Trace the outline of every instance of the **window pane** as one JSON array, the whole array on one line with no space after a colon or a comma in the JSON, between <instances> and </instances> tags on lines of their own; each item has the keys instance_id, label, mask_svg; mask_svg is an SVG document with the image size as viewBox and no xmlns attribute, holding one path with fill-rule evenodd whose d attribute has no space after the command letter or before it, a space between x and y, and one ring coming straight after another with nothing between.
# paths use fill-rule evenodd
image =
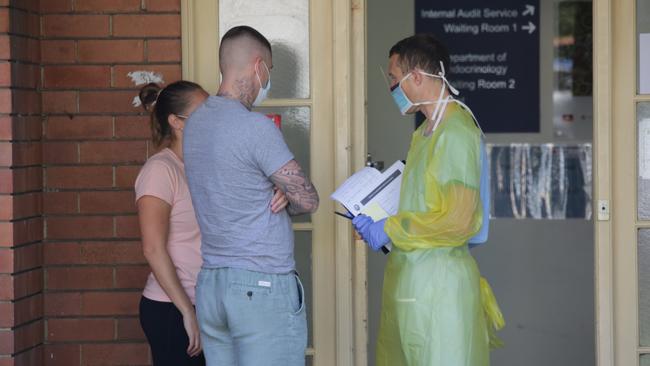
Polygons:
<instances>
[{"instance_id":1,"label":"window pane","mask_svg":"<svg viewBox=\"0 0 650 366\"><path fill-rule=\"evenodd\" d=\"M299 274L305 290L306 309L307 313L308 337L308 347L312 347L313 343L313 335L312 306L313 299L312 274L312 237L311 232L295 232L295 249L296 269Z\"/></svg>"},{"instance_id":2,"label":"window pane","mask_svg":"<svg viewBox=\"0 0 650 366\"><path fill-rule=\"evenodd\" d=\"M276 114L281 116L281 128L286 142L289 148L294 155L296 160L309 177L310 175L310 107L270 107L268 108L256 108L255 110L263 114ZM293 217L293 222L306 222L310 221L310 215L301 215Z\"/></svg>"},{"instance_id":3,"label":"window pane","mask_svg":"<svg viewBox=\"0 0 650 366\"><path fill-rule=\"evenodd\" d=\"M638 233L638 267L639 277L638 281L639 291L639 330L640 346L645 347L650 346L650 229L641 229Z\"/></svg>"},{"instance_id":4,"label":"window pane","mask_svg":"<svg viewBox=\"0 0 650 366\"><path fill-rule=\"evenodd\" d=\"M553 39L554 51L553 69L554 73L554 84L553 95L555 136L559 140L567 140L571 141L580 140L588 141L592 139L593 131L593 71L592 63L593 59L592 44L592 1L560 1L555 4L555 34Z\"/></svg>"},{"instance_id":5,"label":"window pane","mask_svg":"<svg viewBox=\"0 0 650 366\"><path fill-rule=\"evenodd\" d=\"M219 16L220 38L231 28L240 25L247 25L256 29L266 37L272 44L273 58L273 69L271 73L272 88L269 94L270 98L309 98L309 2L304 0L219 0Z\"/></svg>"},{"instance_id":6,"label":"window pane","mask_svg":"<svg viewBox=\"0 0 650 366\"><path fill-rule=\"evenodd\" d=\"M650 102L637 103L638 137L638 217L642 220L650 220Z\"/></svg>"},{"instance_id":7,"label":"window pane","mask_svg":"<svg viewBox=\"0 0 650 366\"><path fill-rule=\"evenodd\" d=\"M255 111L264 114L276 114L281 116L281 129L288 146L303 169L308 175L310 171L310 107L268 107L266 108L255 108Z\"/></svg>"},{"instance_id":8,"label":"window pane","mask_svg":"<svg viewBox=\"0 0 650 366\"><path fill-rule=\"evenodd\" d=\"M639 82L638 86L639 94L650 94L650 22L650 17L647 16L650 14L650 0L637 0L637 7L636 11L637 15L637 23L638 55L639 59L637 60L638 78L639 81L643 78L646 82Z\"/></svg>"},{"instance_id":9,"label":"window pane","mask_svg":"<svg viewBox=\"0 0 650 366\"><path fill-rule=\"evenodd\" d=\"M641 355L640 360L640 366L650 366L650 354L643 354L645 355Z\"/></svg>"}]
</instances>

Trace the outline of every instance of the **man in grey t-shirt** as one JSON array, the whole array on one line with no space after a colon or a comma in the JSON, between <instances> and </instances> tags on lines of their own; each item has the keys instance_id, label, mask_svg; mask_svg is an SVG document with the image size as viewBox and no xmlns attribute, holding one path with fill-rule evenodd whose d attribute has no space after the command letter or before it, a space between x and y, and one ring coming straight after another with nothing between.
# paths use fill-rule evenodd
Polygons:
<instances>
[{"instance_id":1,"label":"man in grey t-shirt","mask_svg":"<svg viewBox=\"0 0 650 366\"><path fill-rule=\"evenodd\" d=\"M204 263L197 282L196 301L202 344L208 365L280 365L284 366L303 365L307 339L304 291L295 271L293 230L289 216L315 212L318 206L318 194L288 148L278 128L265 116L250 110L261 102L270 88L270 71L272 67L271 46L267 39L253 28L241 26L229 30L222 39L219 54L223 79L217 95L210 98L191 115L184 128L184 153L185 169L195 211L202 235L201 249ZM289 203L286 209L274 214L270 207L275 188L283 191Z\"/></svg>"}]
</instances>

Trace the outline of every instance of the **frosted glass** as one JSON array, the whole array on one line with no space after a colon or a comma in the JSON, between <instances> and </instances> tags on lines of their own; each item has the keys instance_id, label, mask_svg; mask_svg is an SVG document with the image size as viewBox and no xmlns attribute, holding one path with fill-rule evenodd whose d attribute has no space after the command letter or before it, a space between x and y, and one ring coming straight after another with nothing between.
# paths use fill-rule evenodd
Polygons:
<instances>
[{"instance_id":1,"label":"frosted glass","mask_svg":"<svg viewBox=\"0 0 650 366\"><path fill-rule=\"evenodd\" d=\"M638 233L638 267L639 307L639 332L640 346L645 347L650 346L650 229L641 229Z\"/></svg>"},{"instance_id":2,"label":"frosted glass","mask_svg":"<svg viewBox=\"0 0 650 366\"><path fill-rule=\"evenodd\" d=\"M277 114L281 115L281 129L286 142L289 148L294 155L296 160L308 175L310 171L310 107L268 107L266 108L255 108L255 111L265 114Z\"/></svg>"},{"instance_id":3,"label":"frosted glass","mask_svg":"<svg viewBox=\"0 0 650 366\"><path fill-rule=\"evenodd\" d=\"M638 167L638 216L640 220L650 220L650 102L637 103L638 143L637 147L638 151L638 157L637 161Z\"/></svg>"},{"instance_id":4,"label":"frosted glass","mask_svg":"<svg viewBox=\"0 0 650 366\"><path fill-rule=\"evenodd\" d=\"M309 0L219 0L219 23L220 39L232 26L247 25L253 27L265 36L272 43L273 61L274 68L271 72L272 87L269 94L269 98L309 98L310 93L309 66Z\"/></svg>"},{"instance_id":5,"label":"frosted glass","mask_svg":"<svg viewBox=\"0 0 650 366\"><path fill-rule=\"evenodd\" d=\"M295 249L296 269L299 274L305 290L306 309L307 313L308 335L308 346L312 348L313 340L313 332L312 309L313 298L312 273L312 237L311 232L303 232L295 232Z\"/></svg>"},{"instance_id":6,"label":"frosted glass","mask_svg":"<svg viewBox=\"0 0 650 366\"><path fill-rule=\"evenodd\" d=\"M309 177L310 175L310 107L269 107L267 108L256 108L255 111L265 114L277 114L281 115L281 127L284 138L289 148L297 161ZM294 222L309 222L311 215L301 215L292 217Z\"/></svg>"},{"instance_id":7,"label":"frosted glass","mask_svg":"<svg viewBox=\"0 0 650 366\"><path fill-rule=\"evenodd\" d=\"M636 10L637 20L637 28L636 26L637 34L637 54L640 59L641 57L641 52L639 40L641 35L639 34L650 33L650 17L647 15L650 14L650 0L636 0L637 6ZM637 89L640 93L641 86L640 85L640 79L639 77L641 72L640 68L641 66L640 61L641 60L637 59ZM647 95L647 91L643 93ZM647 67L649 65L644 65Z\"/></svg>"},{"instance_id":8,"label":"frosted glass","mask_svg":"<svg viewBox=\"0 0 650 366\"><path fill-rule=\"evenodd\" d=\"M650 354L642 354L640 358L640 366L650 366Z\"/></svg>"}]
</instances>

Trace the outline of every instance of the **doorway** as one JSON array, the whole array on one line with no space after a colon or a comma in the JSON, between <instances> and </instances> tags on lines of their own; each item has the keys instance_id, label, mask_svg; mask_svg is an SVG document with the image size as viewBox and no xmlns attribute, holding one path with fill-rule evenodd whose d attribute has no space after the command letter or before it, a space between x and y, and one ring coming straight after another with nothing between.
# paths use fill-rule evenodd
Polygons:
<instances>
[{"instance_id":1,"label":"doorway","mask_svg":"<svg viewBox=\"0 0 650 366\"><path fill-rule=\"evenodd\" d=\"M539 131L531 133L487 133L487 141L492 147L492 178L494 186L497 177L519 179L520 187L527 187L525 181L558 176L558 170L543 171L539 166L545 151L551 168L565 163L562 180L549 185L566 183L563 200L558 192L552 193L547 201L516 195L515 189L493 192L493 197L504 196L493 207L489 242L472 250L483 275L490 281L505 318L507 326L500 333L506 347L492 352L492 364L501 366L540 365L596 365L595 304L595 252L594 223L591 204L593 197L591 146L593 138L593 89L591 71L592 55L591 2L540 0L539 5L539 23L536 30L539 34ZM368 151L376 161L384 161L387 167L396 160L405 158L414 124L413 118L401 116L392 101L379 68L387 63L389 49L397 41L414 33L418 14L415 0L398 2L379 0L368 4ZM378 332L383 270L386 258L382 254L369 253L368 260L369 365L373 365L376 337ZM526 162L531 172L518 176L514 173ZM504 99L503 104L494 107L508 113L508 101ZM498 160L496 154L497 150L513 159ZM454 53L454 45L449 43L450 53ZM502 172L495 171L500 163ZM461 9L463 1L456 4Z\"/></svg>"}]
</instances>

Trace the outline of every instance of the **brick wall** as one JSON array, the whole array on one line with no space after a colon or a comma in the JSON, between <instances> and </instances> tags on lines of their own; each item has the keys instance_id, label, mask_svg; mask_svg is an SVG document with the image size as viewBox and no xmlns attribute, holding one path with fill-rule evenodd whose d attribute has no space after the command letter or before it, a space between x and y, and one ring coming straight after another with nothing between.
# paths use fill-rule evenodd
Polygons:
<instances>
[{"instance_id":1,"label":"brick wall","mask_svg":"<svg viewBox=\"0 0 650 366\"><path fill-rule=\"evenodd\" d=\"M42 249L43 227L42 216L41 123L40 98L38 94L39 78L39 0L0 0L0 365L38 365L42 357L43 329L43 262Z\"/></svg>"},{"instance_id":2,"label":"brick wall","mask_svg":"<svg viewBox=\"0 0 650 366\"><path fill-rule=\"evenodd\" d=\"M148 350L137 320L137 304L148 269L142 256L132 191L133 182L140 166L154 151L148 142L149 133L147 117L131 104L138 91L128 73L138 71L155 72L169 82L180 78L180 31L179 0L0 0L0 365L133 365L150 363Z\"/></svg>"},{"instance_id":3,"label":"brick wall","mask_svg":"<svg viewBox=\"0 0 650 366\"><path fill-rule=\"evenodd\" d=\"M137 88L128 73L144 71L160 74L167 82L180 79L180 0L41 0L41 65L43 188L43 216L45 237L43 243L44 315L44 364L69 366L97 364L110 365L150 364L149 352L137 319L138 305L148 268L142 254L132 186L140 166L153 151L148 142L149 132L148 118L132 104Z\"/></svg>"}]
</instances>

